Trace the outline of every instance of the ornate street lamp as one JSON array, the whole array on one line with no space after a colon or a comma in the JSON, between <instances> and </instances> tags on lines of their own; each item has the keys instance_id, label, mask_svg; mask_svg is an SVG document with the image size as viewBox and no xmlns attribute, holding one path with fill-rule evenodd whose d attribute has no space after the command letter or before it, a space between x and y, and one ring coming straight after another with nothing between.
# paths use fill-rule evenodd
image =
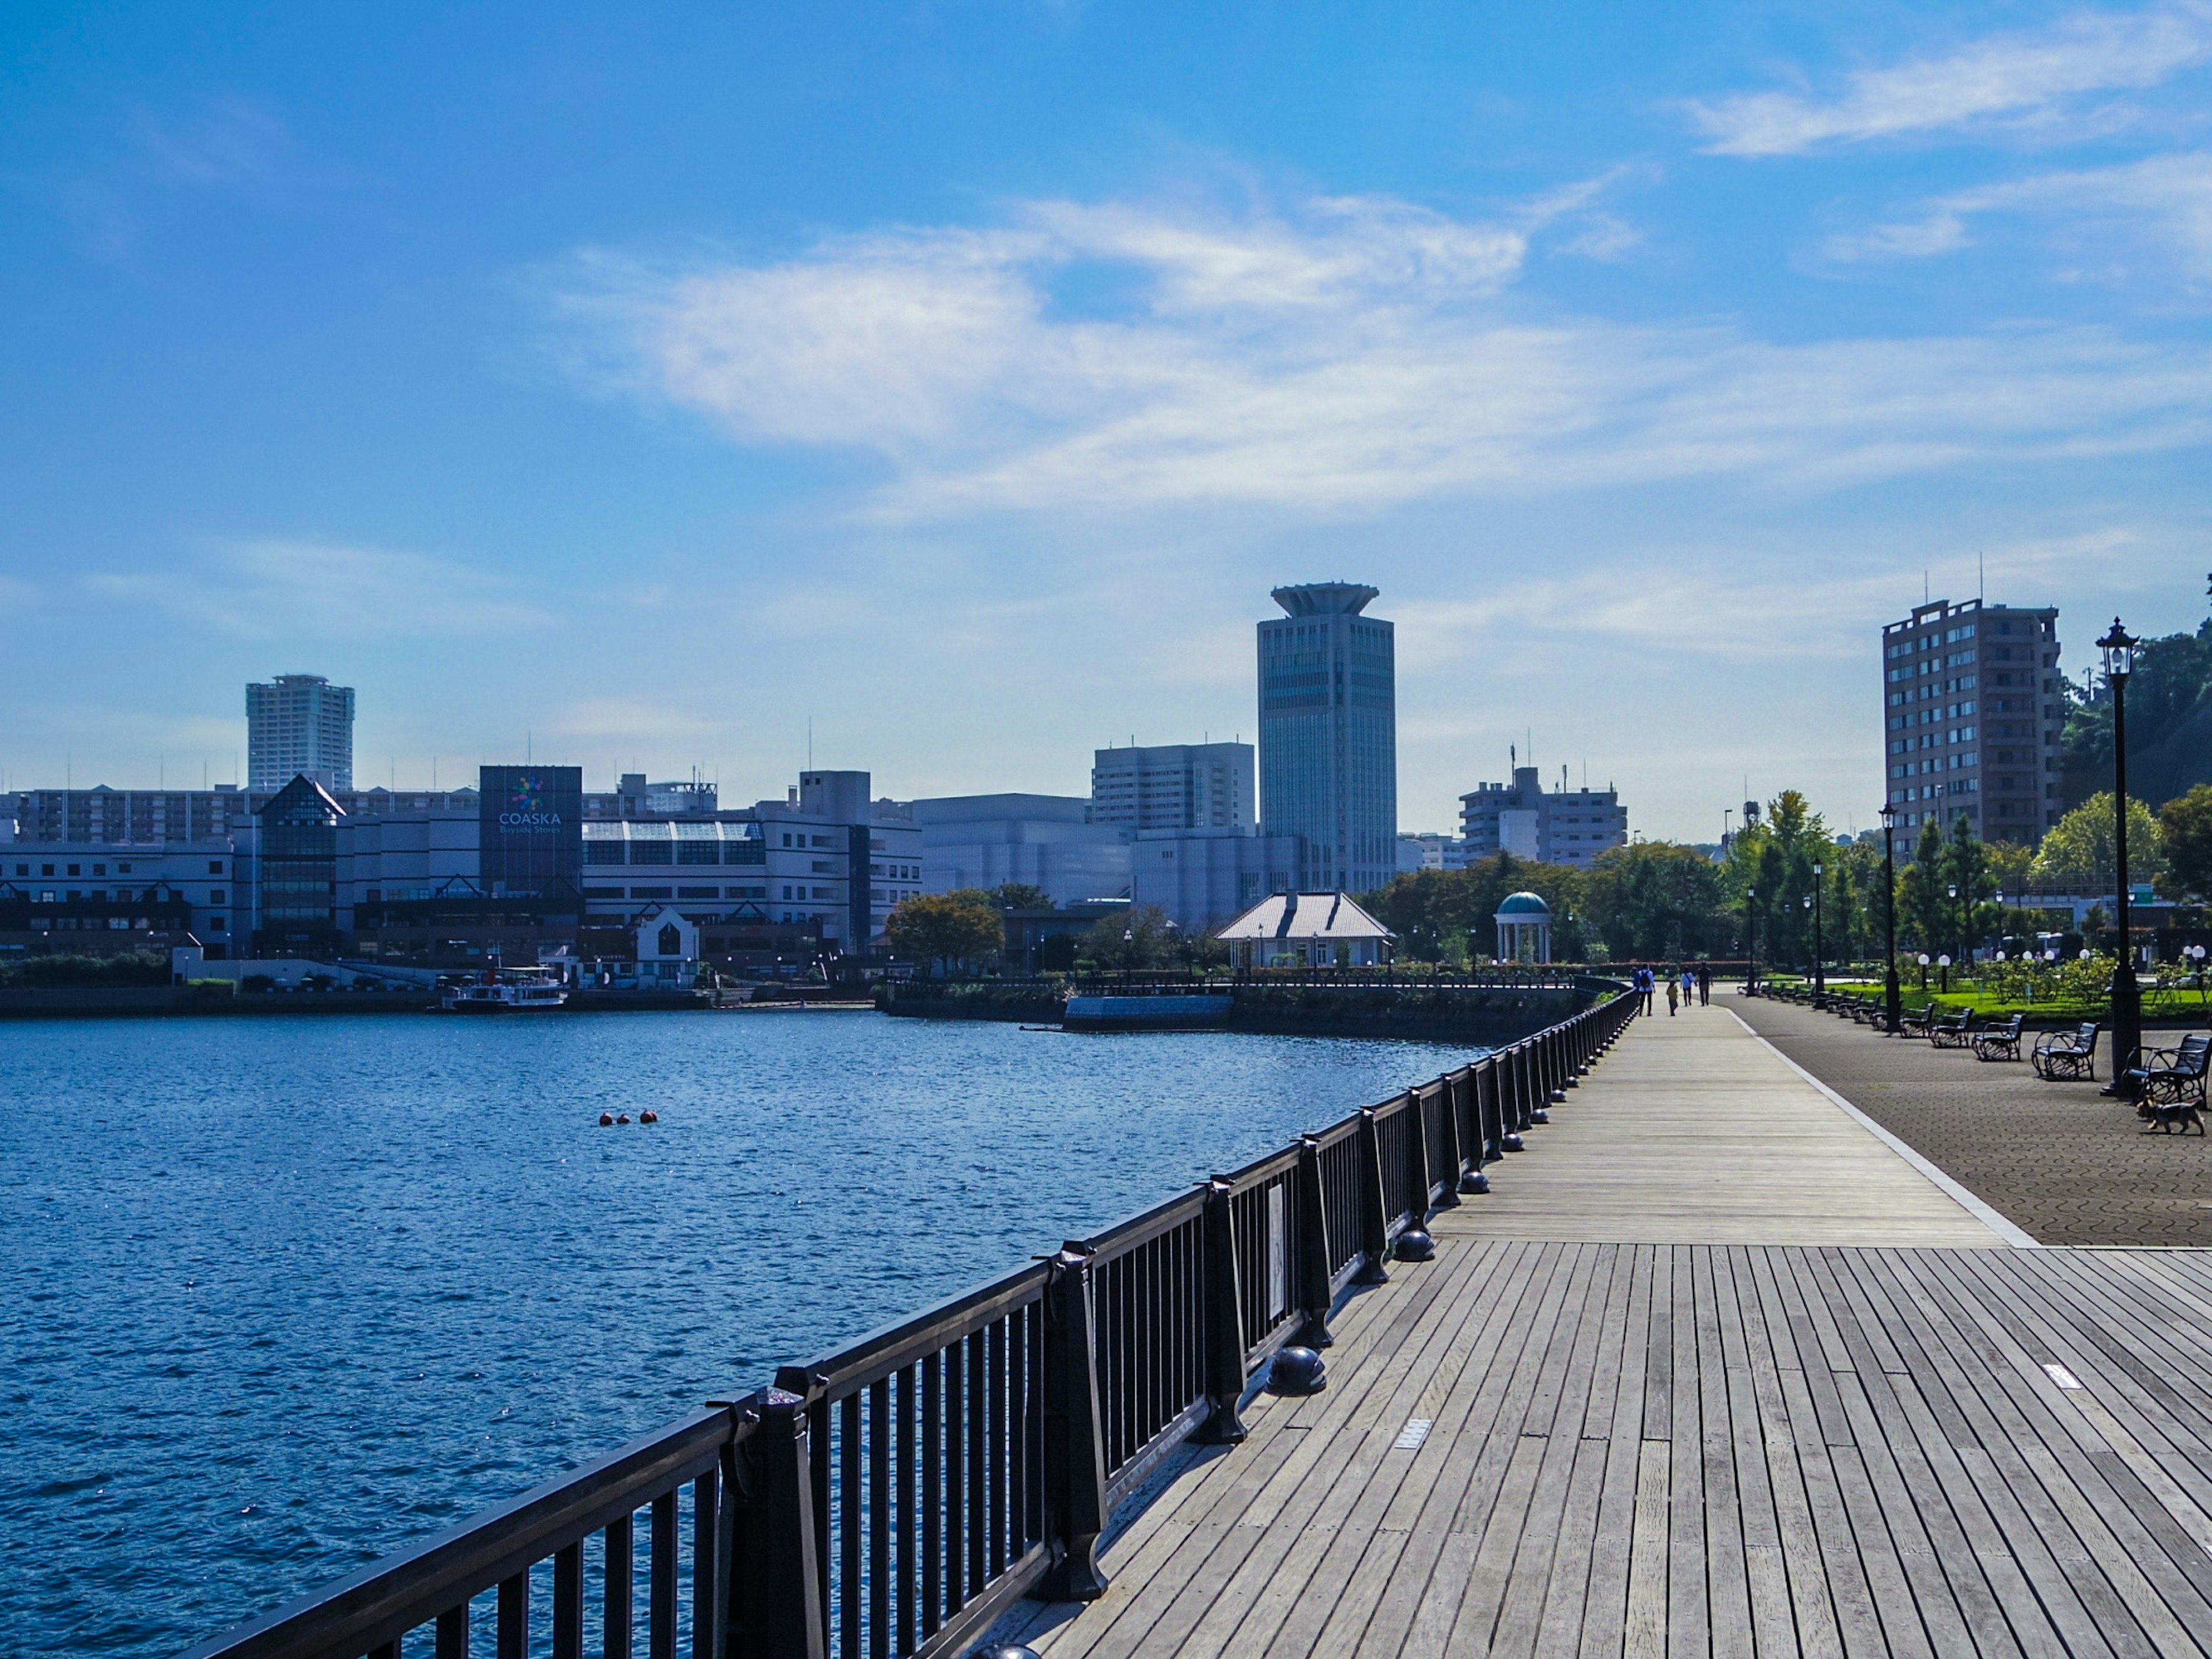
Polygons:
<instances>
[{"instance_id":1,"label":"ornate street lamp","mask_svg":"<svg viewBox=\"0 0 2212 1659\"><path fill-rule=\"evenodd\" d=\"M1965 929L1963 916L1958 904L1959 890L1956 884L1947 885L1947 895L1954 938L1960 941L1960 947L1956 954L1958 959L1962 962L1967 958L1964 946ZM1944 990L1948 994L1948 964L1954 957L1947 955L1944 959L1947 966Z\"/></svg>"},{"instance_id":2,"label":"ornate street lamp","mask_svg":"<svg viewBox=\"0 0 2212 1659\"><path fill-rule=\"evenodd\" d=\"M1884 892L1886 1027L1888 1034L1895 1036L1901 1032L1901 995L1897 962L1894 902L1896 884L1893 833L1897 811L1894 803L1886 800L1879 811L1884 832L1886 884Z\"/></svg>"},{"instance_id":3,"label":"ornate street lamp","mask_svg":"<svg viewBox=\"0 0 2212 1659\"><path fill-rule=\"evenodd\" d=\"M2115 831L2118 947L2111 993L2113 1033L2112 1081L2103 1092L2112 1095L2124 1094L2126 1071L2135 1064L2141 1042L2140 988L2135 975L2132 957L2127 847L2128 811L2124 693L2133 669L2136 639L2129 635L2117 616L2108 634L2098 642L2113 705Z\"/></svg>"}]
</instances>

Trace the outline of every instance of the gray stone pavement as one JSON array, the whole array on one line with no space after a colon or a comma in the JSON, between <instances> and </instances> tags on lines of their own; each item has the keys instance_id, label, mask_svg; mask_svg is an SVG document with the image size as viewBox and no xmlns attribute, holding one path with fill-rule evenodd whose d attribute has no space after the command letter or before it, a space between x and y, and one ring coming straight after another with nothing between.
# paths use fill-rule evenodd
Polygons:
<instances>
[{"instance_id":1,"label":"gray stone pavement","mask_svg":"<svg viewBox=\"0 0 2212 1659\"><path fill-rule=\"evenodd\" d=\"M1923 1041L1885 1037L1861 1025L1794 1005L1716 993L1714 1012L1725 1005L1784 1054L2040 1243L2067 1245L2212 1246L2212 1137L2143 1135L2131 1109L2098 1092L2109 1073L2109 1049L2100 1042L2098 1083L2046 1083L2036 1078L2027 1063L1979 1062L1970 1051L1934 1050ZM2154 1045L2176 1043L2179 1030L2147 1034ZM1838 1192L1834 1201L1848 1206L1851 1195Z\"/></svg>"}]
</instances>

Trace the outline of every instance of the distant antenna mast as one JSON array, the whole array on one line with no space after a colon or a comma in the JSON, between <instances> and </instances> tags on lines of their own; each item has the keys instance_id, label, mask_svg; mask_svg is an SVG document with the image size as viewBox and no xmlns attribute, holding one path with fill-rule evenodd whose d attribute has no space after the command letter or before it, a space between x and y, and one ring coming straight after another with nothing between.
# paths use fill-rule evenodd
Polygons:
<instances>
[{"instance_id":1,"label":"distant antenna mast","mask_svg":"<svg viewBox=\"0 0 2212 1659\"><path fill-rule=\"evenodd\" d=\"M1978 549L1977 557L1978 581L1977 597L1978 604L1985 600L1985 567L1984 556L1982 550Z\"/></svg>"}]
</instances>

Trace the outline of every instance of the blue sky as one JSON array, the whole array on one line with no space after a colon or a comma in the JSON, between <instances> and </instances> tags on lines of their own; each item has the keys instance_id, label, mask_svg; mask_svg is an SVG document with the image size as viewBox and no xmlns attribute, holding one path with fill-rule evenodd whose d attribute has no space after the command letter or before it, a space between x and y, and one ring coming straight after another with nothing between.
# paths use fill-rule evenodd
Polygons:
<instances>
[{"instance_id":1,"label":"blue sky","mask_svg":"<svg viewBox=\"0 0 2212 1659\"><path fill-rule=\"evenodd\" d=\"M243 742L242 682L303 669L358 687L357 781L451 781L520 755L719 778L729 801L778 793L806 758L867 769L887 793L1085 789L1093 746L1252 733L1253 625L1284 580L1368 580L1399 629L1401 823L1437 829L1528 734L1540 765L1619 782L1641 831L1711 839L1724 805L1795 784L1863 826L1881 797L1877 628L1934 588L2058 606L2069 667L2116 610L2142 633L2195 626L2212 556L2212 3L2109 9L2067 6L1176 5L9 7L0 28L0 763L9 784L227 781Z\"/></svg>"}]
</instances>

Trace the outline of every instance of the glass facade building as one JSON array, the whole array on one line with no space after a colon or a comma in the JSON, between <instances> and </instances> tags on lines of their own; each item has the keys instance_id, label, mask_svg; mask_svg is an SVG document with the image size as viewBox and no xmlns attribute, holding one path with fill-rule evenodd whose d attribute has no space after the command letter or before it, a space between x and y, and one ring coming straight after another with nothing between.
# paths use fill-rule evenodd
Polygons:
<instances>
[{"instance_id":1,"label":"glass facade building","mask_svg":"<svg viewBox=\"0 0 2212 1659\"><path fill-rule=\"evenodd\" d=\"M1261 834L1297 836L1304 843L1298 884L1304 890L1366 891L1384 885L1396 872L1394 629L1390 623L1361 615L1379 590L1355 583L1322 583L1278 587L1271 594L1286 615L1258 623L1260 723L1259 777Z\"/></svg>"},{"instance_id":2,"label":"glass facade building","mask_svg":"<svg viewBox=\"0 0 2212 1659\"><path fill-rule=\"evenodd\" d=\"M571 766L483 766L478 787L480 884L492 896L574 897L583 865L583 796L581 768Z\"/></svg>"},{"instance_id":3,"label":"glass facade building","mask_svg":"<svg viewBox=\"0 0 2212 1659\"><path fill-rule=\"evenodd\" d=\"M259 915L255 948L259 954L296 953L332 948L337 941L337 825L343 812L331 795L312 778L300 775L260 809L259 856L256 871Z\"/></svg>"}]
</instances>

